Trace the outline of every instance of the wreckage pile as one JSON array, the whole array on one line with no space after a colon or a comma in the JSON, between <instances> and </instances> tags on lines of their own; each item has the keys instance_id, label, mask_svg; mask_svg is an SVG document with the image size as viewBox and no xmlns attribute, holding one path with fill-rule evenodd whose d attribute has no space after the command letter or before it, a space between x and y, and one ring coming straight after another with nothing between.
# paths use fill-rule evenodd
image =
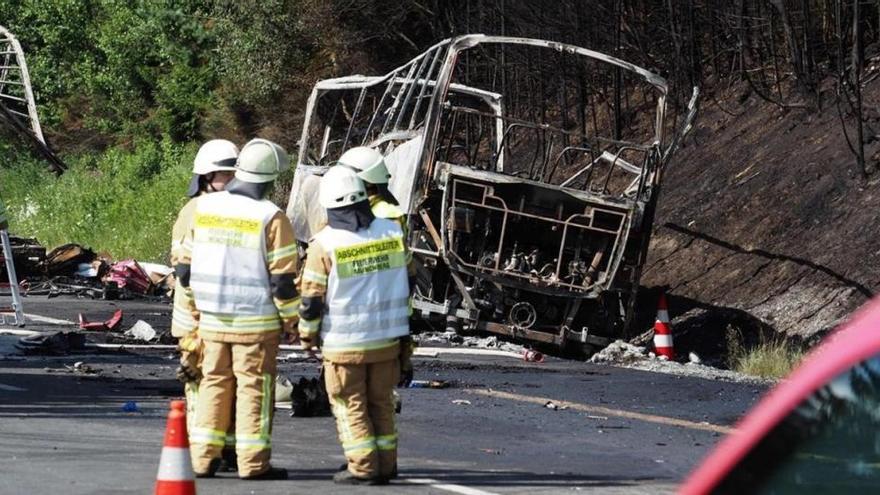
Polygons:
<instances>
[{"instance_id":1,"label":"wreckage pile","mask_svg":"<svg viewBox=\"0 0 880 495\"><path fill-rule=\"evenodd\" d=\"M68 244L57 247L49 252L34 239L12 237L13 259L20 278L21 291L25 295L44 295L51 297L66 295L106 299L157 298L167 297L173 289L175 281L172 268L163 265L126 260L115 262L107 254L97 254L92 250L76 244Z\"/></svg>"}]
</instances>

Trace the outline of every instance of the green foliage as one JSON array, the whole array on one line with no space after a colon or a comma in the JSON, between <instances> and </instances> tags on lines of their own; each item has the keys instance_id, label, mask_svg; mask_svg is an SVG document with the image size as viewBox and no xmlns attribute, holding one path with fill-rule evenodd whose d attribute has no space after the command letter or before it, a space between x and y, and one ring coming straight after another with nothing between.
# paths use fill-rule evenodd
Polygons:
<instances>
[{"instance_id":1,"label":"green foliage","mask_svg":"<svg viewBox=\"0 0 880 495\"><path fill-rule=\"evenodd\" d=\"M140 260L165 262L169 248L171 227L180 208L186 200L184 195L196 147L176 145L167 140L158 143L146 141L135 144L133 149L113 148L100 155L83 155L67 159L72 168L58 179L46 172L43 163L24 157L17 157L15 167L0 170L0 191L9 209L11 229L18 235L35 237L50 248L68 242L75 242L110 253L117 258L133 257Z\"/></svg>"}]
</instances>

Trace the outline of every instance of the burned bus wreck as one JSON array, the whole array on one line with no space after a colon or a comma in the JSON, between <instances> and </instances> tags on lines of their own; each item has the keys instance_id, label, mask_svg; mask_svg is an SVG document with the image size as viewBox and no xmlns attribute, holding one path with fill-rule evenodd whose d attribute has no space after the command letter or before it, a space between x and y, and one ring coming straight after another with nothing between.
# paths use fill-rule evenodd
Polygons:
<instances>
[{"instance_id":1,"label":"burned bus wreck","mask_svg":"<svg viewBox=\"0 0 880 495\"><path fill-rule=\"evenodd\" d=\"M318 82L309 99L288 212L299 240L306 243L324 221L316 200L318 178L347 148L364 145L382 151L392 176L390 188L409 218L409 243L420 270L413 303L415 319L460 331L484 331L533 342L590 351L623 334L632 314L663 172L696 114L696 88L685 113L677 118L667 115L667 82L641 67L586 49L545 40L469 35L440 42L409 62L381 77L352 76Z\"/></svg>"}]
</instances>

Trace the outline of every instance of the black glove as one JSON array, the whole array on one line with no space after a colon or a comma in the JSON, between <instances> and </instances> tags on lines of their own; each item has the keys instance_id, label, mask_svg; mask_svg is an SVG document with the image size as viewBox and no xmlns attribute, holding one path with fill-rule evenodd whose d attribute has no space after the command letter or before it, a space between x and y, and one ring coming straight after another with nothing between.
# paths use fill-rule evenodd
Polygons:
<instances>
[{"instance_id":1,"label":"black glove","mask_svg":"<svg viewBox=\"0 0 880 495\"><path fill-rule=\"evenodd\" d=\"M180 364L176 372L177 379L182 383L201 382L202 374L198 365L198 357L196 353L192 352L182 351L181 355Z\"/></svg>"}]
</instances>

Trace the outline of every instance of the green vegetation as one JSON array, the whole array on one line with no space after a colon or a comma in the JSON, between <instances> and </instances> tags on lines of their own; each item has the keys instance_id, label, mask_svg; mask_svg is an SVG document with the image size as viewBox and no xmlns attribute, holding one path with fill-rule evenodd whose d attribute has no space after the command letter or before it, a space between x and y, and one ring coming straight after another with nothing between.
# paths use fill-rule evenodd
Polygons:
<instances>
[{"instance_id":1,"label":"green vegetation","mask_svg":"<svg viewBox=\"0 0 880 495\"><path fill-rule=\"evenodd\" d=\"M743 337L737 330L729 329L727 333L727 364L730 369L748 375L769 379L779 379L788 375L800 362L805 354L803 350L781 338L775 337L767 337L762 334L756 344L748 346L743 343Z\"/></svg>"},{"instance_id":2,"label":"green vegetation","mask_svg":"<svg viewBox=\"0 0 880 495\"><path fill-rule=\"evenodd\" d=\"M58 179L44 170L46 166L35 160L21 157L15 167L3 170L0 192L8 206L13 232L19 235L32 236L51 247L70 242L79 243L110 254L117 259L133 257L139 260L165 262L170 244L170 230L180 208L186 200L185 193L195 149L194 145L178 145L166 140L158 143L149 141L138 143L132 149L112 148L99 155L83 155L67 160L72 167Z\"/></svg>"},{"instance_id":3,"label":"green vegetation","mask_svg":"<svg viewBox=\"0 0 880 495\"><path fill-rule=\"evenodd\" d=\"M120 258L162 261L167 257L171 225L185 199L184 195L193 157L200 142L220 136L240 143L259 134L289 145L294 139L294 130L266 135L254 126L265 107L276 108L278 96L296 83L308 91L311 82L301 83L311 46L297 31L303 11L294 0L275 0L259 2L76 0L19 1L0 0L1 23L17 36L25 49L43 127L51 144L71 169L58 178L44 171L46 167L7 134L0 133L0 192L9 209L14 234L35 237L49 248L73 241ZM287 199L275 196L282 206Z\"/></svg>"}]
</instances>

